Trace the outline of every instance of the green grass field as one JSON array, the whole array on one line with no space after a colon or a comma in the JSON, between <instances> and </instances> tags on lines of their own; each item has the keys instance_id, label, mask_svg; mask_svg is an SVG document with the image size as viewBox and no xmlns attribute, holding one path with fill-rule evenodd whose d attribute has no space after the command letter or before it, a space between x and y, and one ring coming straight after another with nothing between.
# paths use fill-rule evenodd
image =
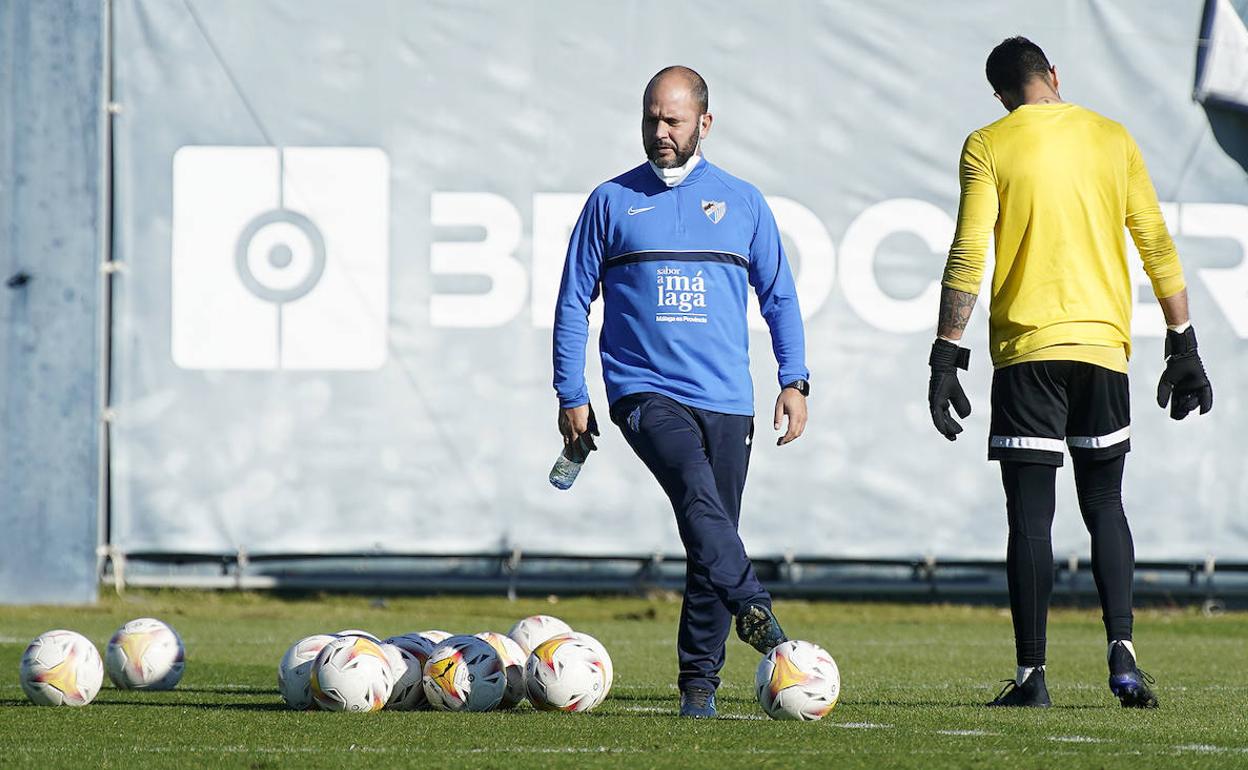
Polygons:
<instances>
[{"instance_id":1,"label":"green grass field","mask_svg":"<svg viewBox=\"0 0 1248 770\"><path fill-rule=\"evenodd\" d=\"M841 702L828 718L818 723L781 723L765 719L750 689L758 655L735 639L730 644L717 722L695 722L676 718L674 641L678 602L665 599L588 598L559 601L445 598L372 600L358 596L284 600L262 595L165 592L105 597L97 607L0 609L0 718L0 766L128 767L137 766L319 767L338 765L374 767L708 767L965 768L1248 767L1248 614L1205 617L1193 610L1145 610L1138 615L1136 639L1143 667L1156 675L1162 708L1154 713L1119 709L1105 685L1103 636L1097 612L1057 610L1050 623L1049 683L1055 707L1046 711L989 710L977 705L992 698L1013 668L1009 613L993 608L785 602L776 607L789 635L822 643L836 657L844 679ZM603 640L615 659L616 681L610 698L597 711L580 715L540 713L529 709L487 714L290 712L283 707L275 687L275 665L291 641L315 632L358 626L383 636L438 626L454 632L506 631L515 619L538 612L554 614ZM161 693L120 692L107 683L93 704L81 709L32 707L17 684L18 661L28 639L60 626L82 632L101 647L124 620L149 615L164 619L178 629L188 648L187 672L177 691Z\"/></svg>"}]
</instances>

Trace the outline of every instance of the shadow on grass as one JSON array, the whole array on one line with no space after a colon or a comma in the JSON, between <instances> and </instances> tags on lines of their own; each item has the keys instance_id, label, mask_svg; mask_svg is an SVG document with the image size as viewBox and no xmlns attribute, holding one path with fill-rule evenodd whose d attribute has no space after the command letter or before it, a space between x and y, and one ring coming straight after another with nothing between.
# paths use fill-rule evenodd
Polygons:
<instances>
[{"instance_id":1,"label":"shadow on grass","mask_svg":"<svg viewBox=\"0 0 1248 770\"><path fill-rule=\"evenodd\" d=\"M677 691L673 690L665 694L627 692L627 691L617 693L613 690L607 699L612 702L638 702L656 704L677 704L680 696ZM755 698L751 696L716 693L716 699L719 704L726 704L738 703L743 704L755 702Z\"/></svg>"},{"instance_id":2,"label":"shadow on grass","mask_svg":"<svg viewBox=\"0 0 1248 770\"><path fill-rule=\"evenodd\" d=\"M622 692L620 693L612 693L607 697L611 701L638 702L648 702L652 703L661 702L666 699L669 700L676 700L679 696L674 692L669 696L666 697L652 694L634 693Z\"/></svg>"},{"instance_id":3,"label":"shadow on grass","mask_svg":"<svg viewBox=\"0 0 1248 770\"><path fill-rule=\"evenodd\" d=\"M983 703L971 702L920 700L861 699L856 698L851 701L842 699L837 706L850 705L856 707L864 706L871 707L879 707L902 708L910 707L919 708L939 708L943 709L964 707L977 708L983 707Z\"/></svg>"},{"instance_id":4,"label":"shadow on grass","mask_svg":"<svg viewBox=\"0 0 1248 770\"><path fill-rule=\"evenodd\" d=\"M205 710L219 709L224 710L266 711L290 710L282 702L262 703L215 703L193 702L173 700L124 700L104 699L96 698L91 705L108 706L171 708L189 708ZM9 707L39 707L25 699L0 699L0 708Z\"/></svg>"},{"instance_id":5,"label":"shadow on grass","mask_svg":"<svg viewBox=\"0 0 1248 770\"><path fill-rule=\"evenodd\" d=\"M1079 710L1096 710L1119 711L1122 709L1116 704L1054 704L1048 709L1056 712ZM1045 709L1038 709L1042 711Z\"/></svg>"},{"instance_id":6,"label":"shadow on grass","mask_svg":"<svg viewBox=\"0 0 1248 770\"><path fill-rule=\"evenodd\" d=\"M177 687L174 692L185 693L200 693L232 695L280 697L280 693L276 689L260 688L250 688L225 685L220 686Z\"/></svg>"},{"instance_id":7,"label":"shadow on grass","mask_svg":"<svg viewBox=\"0 0 1248 770\"><path fill-rule=\"evenodd\" d=\"M98 700L94 703L111 706L131 706L145 708L161 708L180 709L185 708L203 710L263 711L292 711L283 702L250 703L209 703L205 702L172 700L166 701L134 700Z\"/></svg>"},{"instance_id":8,"label":"shadow on grass","mask_svg":"<svg viewBox=\"0 0 1248 770\"><path fill-rule=\"evenodd\" d=\"M842 705L900 708L932 708L949 709L953 708L1004 714L1037 711L1042 712L1047 709L989 708L985 702L969 701L930 701L875 699L855 699L851 701L842 701ZM1046 710L1058 711L1104 709L1112 709L1116 706L1098 704L1054 704Z\"/></svg>"}]
</instances>

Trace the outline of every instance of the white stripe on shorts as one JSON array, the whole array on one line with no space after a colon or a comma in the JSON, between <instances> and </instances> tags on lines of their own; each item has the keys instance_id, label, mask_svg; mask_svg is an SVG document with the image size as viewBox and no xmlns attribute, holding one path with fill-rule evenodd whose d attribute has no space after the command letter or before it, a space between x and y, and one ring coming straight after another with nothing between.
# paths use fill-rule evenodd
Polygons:
<instances>
[{"instance_id":1,"label":"white stripe on shorts","mask_svg":"<svg viewBox=\"0 0 1248 770\"><path fill-rule=\"evenodd\" d=\"M990 447L995 448L1038 450L1060 452L1065 448L1061 439L1023 436L1002 436L992 435L990 439Z\"/></svg>"},{"instance_id":2,"label":"white stripe on shorts","mask_svg":"<svg viewBox=\"0 0 1248 770\"><path fill-rule=\"evenodd\" d=\"M1106 448L1128 440L1130 436L1130 425L1119 430L1103 436L1072 436L1067 438L1067 443L1072 447L1076 448L1093 449Z\"/></svg>"}]
</instances>

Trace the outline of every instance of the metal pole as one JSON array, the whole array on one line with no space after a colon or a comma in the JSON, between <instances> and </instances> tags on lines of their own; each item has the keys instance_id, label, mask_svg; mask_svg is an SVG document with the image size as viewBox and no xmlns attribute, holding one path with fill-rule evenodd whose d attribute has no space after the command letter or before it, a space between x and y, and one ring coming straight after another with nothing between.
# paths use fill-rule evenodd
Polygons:
<instances>
[{"instance_id":1,"label":"metal pole","mask_svg":"<svg viewBox=\"0 0 1248 770\"><path fill-rule=\"evenodd\" d=\"M113 260L113 152L112 121L118 107L113 100L113 0L102 0L102 61L101 66L102 82L100 167L99 244L100 268L97 327L98 370L97 401L99 406L97 436L97 576L103 578L105 562L109 559L111 544L110 485L111 360L112 294L112 276L116 266Z\"/></svg>"}]
</instances>

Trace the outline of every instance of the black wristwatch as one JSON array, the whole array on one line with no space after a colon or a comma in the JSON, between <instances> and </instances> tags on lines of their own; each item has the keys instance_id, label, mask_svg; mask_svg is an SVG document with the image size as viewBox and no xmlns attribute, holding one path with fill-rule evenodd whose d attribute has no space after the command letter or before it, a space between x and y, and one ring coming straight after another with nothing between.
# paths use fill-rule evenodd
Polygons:
<instances>
[{"instance_id":1,"label":"black wristwatch","mask_svg":"<svg viewBox=\"0 0 1248 770\"><path fill-rule=\"evenodd\" d=\"M809 397L810 391L810 383L805 379L798 379L784 385L782 389L786 389L791 388L797 391L805 397Z\"/></svg>"}]
</instances>

